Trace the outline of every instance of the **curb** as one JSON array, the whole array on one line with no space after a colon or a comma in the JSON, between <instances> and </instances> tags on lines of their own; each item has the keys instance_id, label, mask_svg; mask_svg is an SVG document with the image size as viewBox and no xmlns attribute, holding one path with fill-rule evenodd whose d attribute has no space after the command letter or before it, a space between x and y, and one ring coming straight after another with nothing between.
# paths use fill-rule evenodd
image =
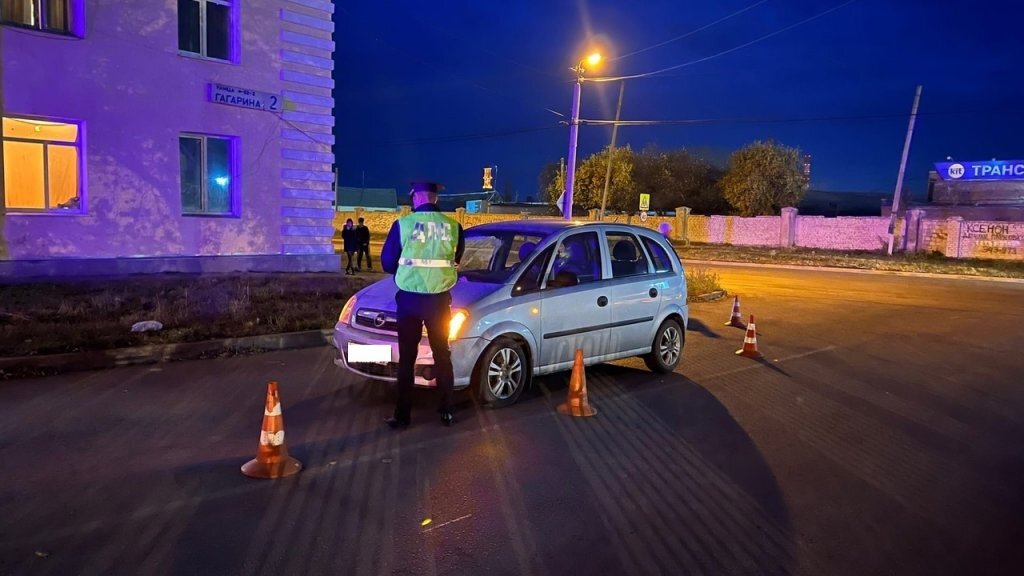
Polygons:
<instances>
[{"instance_id":1,"label":"curb","mask_svg":"<svg viewBox=\"0 0 1024 576\"><path fill-rule=\"evenodd\" d=\"M810 270L814 271L859 274L889 275L913 277L944 279L968 280L1020 284L1024 284L1024 278L1015 278L953 274L865 269L803 265L791 265L724 261L689 260L683 258L684 265L698 265L712 267L718 266L735 267L749 267L771 269L794 270Z\"/></svg>"},{"instance_id":2,"label":"curb","mask_svg":"<svg viewBox=\"0 0 1024 576\"><path fill-rule=\"evenodd\" d=\"M173 344L151 345L138 347L47 355L0 358L0 380L9 375L17 378L32 375L103 369L115 367L166 362L201 358L226 352L251 351L266 351L317 347L328 345L333 334L333 329L318 330Z\"/></svg>"}]
</instances>

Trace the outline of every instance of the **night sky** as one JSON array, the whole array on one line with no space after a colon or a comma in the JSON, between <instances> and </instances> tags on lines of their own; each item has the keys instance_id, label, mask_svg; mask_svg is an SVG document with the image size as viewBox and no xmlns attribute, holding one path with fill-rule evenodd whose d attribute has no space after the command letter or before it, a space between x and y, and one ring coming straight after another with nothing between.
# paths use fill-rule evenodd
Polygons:
<instances>
[{"instance_id":1,"label":"night sky","mask_svg":"<svg viewBox=\"0 0 1024 576\"><path fill-rule=\"evenodd\" d=\"M336 3L336 149L341 185L406 188L409 179L428 178L446 183L449 192L478 191L482 166L497 165L497 191L535 197L542 167L567 155L569 118L574 64L584 55L589 38L604 39L606 56L625 55L683 35L751 6L749 10L683 39L607 63L587 76L634 75L709 58L661 75L626 81L622 120L717 120L706 124L619 128L618 146L710 149L724 155L753 140L773 138L812 155L812 188L835 191L892 192L916 84L924 86L906 177L907 186L916 196L924 192L931 163L950 157L963 160L1024 158L1024 40L1021 35L1024 9L1018 1L968 2L907 0L795 1L730 0L722 2L551 0L417 2L377 0ZM583 83L581 118L613 120L619 83ZM610 127L582 126L579 139L579 160L609 144ZM712 57L839 6L836 10L764 40L720 56Z\"/></svg>"}]
</instances>

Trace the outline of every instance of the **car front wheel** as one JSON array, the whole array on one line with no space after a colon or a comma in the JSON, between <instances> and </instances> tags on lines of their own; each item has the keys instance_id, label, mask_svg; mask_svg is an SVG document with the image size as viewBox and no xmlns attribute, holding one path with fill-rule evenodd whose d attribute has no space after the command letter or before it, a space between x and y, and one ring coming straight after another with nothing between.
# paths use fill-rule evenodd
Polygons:
<instances>
[{"instance_id":1,"label":"car front wheel","mask_svg":"<svg viewBox=\"0 0 1024 576\"><path fill-rule=\"evenodd\" d=\"M476 375L480 397L484 403L491 407L497 408L509 406L516 402L526 387L532 370L528 363L526 355L521 344L508 337L499 337L488 346L478 362Z\"/></svg>"},{"instance_id":2,"label":"car front wheel","mask_svg":"<svg viewBox=\"0 0 1024 576\"><path fill-rule=\"evenodd\" d=\"M643 357L645 363L650 370L660 373L666 373L673 372L680 361L685 337L681 325L677 320L670 318L664 321L656 332L652 345L652 351Z\"/></svg>"}]
</instances>

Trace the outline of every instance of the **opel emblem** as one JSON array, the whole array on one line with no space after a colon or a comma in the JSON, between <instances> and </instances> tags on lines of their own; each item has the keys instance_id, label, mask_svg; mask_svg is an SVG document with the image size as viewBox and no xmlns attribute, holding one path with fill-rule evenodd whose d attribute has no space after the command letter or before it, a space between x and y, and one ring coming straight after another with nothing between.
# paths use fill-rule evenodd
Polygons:
<instances>
[{"instance_id":1,"label":"opel emblem","mask_svg":"<svg viewBox=\"0 0 1024 576\"><path fill-rule=\"evenodd\" d=\"M380 313L374 318L373 322L375 327L380 328L384 326L387 319L385 313Z\"/></svg>"}]
</instances>

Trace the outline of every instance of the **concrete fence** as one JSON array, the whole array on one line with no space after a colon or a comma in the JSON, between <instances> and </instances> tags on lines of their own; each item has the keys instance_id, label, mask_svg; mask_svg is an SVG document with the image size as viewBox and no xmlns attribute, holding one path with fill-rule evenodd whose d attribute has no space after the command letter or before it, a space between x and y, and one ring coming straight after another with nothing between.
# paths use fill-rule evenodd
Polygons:
<instances>
[{"instance_id":1,"label":"concrete fence","mask_svg":"<svg viewBox=\"0 0 1024 576\"><path fill-rule=\"evenodd\" d=\"M645 227L667 235L678 242L788 248L813 248L827 250L854 250L879 251L887 249L889 217L845 217L801 216L795 208L784 208L780 216L745 217L692 215L687 207L676 208L676 216L649 216L644 222L636 215L606 215L605 221L631 224ZM968 221L958 217L943 219L926 219L922 210L908 210L906 216L896 220L894 249L909 252L939 252L949 257L1024 260L1021 243L1024 238L1024 222ZM410 211L407 206L400 212L368 212L357 209L352 212L338 212L333 223L338 232L348 217L356 220L362 215L373 233L385 233L396 219ZM449 215L467 227L486 223L530 219L552 218L512 214L471 214L459 209ZM597 220L597 210L591 210L587 220Z\"/></svg>"}]
</instances>

